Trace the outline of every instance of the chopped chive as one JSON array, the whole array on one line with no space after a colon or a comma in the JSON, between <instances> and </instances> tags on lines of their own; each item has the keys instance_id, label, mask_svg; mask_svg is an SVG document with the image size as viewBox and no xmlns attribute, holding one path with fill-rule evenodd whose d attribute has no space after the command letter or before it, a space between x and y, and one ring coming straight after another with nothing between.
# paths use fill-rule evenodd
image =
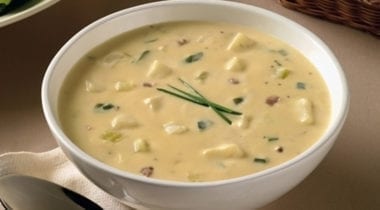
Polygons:
<instances>
[{"instance_id":1,"label":"chopped chive","mask_svg":"<svg viewBox=\"0 0 380 210\"><path fill-rule=\"evenodd\" d=\"M278 52L278 53L283 56L287 56L288 54L288 52L286 50L282 49L276 51Z\"/></svg>"},{"instance_id":2,"label":"chopped chive","mask_svg":"<svg viewBox=\"0 0 380 210\"><path fill-rule=\"evenodd\" d=\"M242 97L237 97L233 99L234 104L237 105L241 104L244 100L244 98Z\"/></svg>"},{"instance_id":3,"label":"chopped chive","mask_svg":"<svg viewBox=\"0 0 380 210\"><path fill-rule=\"evenodd\" d=\"M278 60L274 60L274 62L275 62L277 66L282 66L282 65Z\"/></svg>"},{"instance_id":4,"label":"chopped chive","mask_svg":"<svg viewBox=\"0 0 380 210\"><path fill-rule=\"evenodd\" d=\"M212 121L208 120L201 120L197 122L197 126L199 130L199 131L203 131L209 128L213 123Z\"/></svg>"},{"instance_id":5,"label":"chopped chive","mask_svg":"<svg viewBox=\"0 0 380 210\"><path fill-rule=\"evenodd\" d=\"M197 80L203 81L206 80L209 75L209 72L203 71L199 73L195 78Z\"/></svg>"},{"instance_id":6,"label":"chopped chive","mask_svg":"<svg viewBox=\"0 0 380 210\"><path fill-rule=\"evenodd\" d=\"M195 62L199 60L203 57L203 52L200 52L193 54L187 57L185 60L186 63L191 63Z\"/></svg>"},{"instance_id":7,"label":"chopped chive","mask_svg":"<svg viewBox=\"0 0 380 210\"><path fill-rule=\"evenodd\" d=\"M98 103L94 106L94 110L99 112L100 111L106 111L110 110L114 108L116 108L116 106L110 103Z\"/></svg>"},{"instance_id":8,"label":"chopped chive","mask_svg":"<svg viewBox=\"0 0 380 210\"><path fill-rule=\"evenodd\" d=\"M145 57L150 53L150 50L146 50L144 51L140 54L140 55L137 60L134 61L134 63L136 63L143 59Z\"/></svg>"},{"instance_id":9,"label":"chopped chive","mask_svg":"<svg viewBox=\"0 0 380 210\"><path fill-rule=\"evenodd\" d=\"M229 119L222 113L214 106L215 104L209 101L200 93L189 84L183 80L181 79L178 80L180 81L186 86L196 93L199 97L201 97L204 102L209 105L209 107L214 110L213 111L217 114L224 120L229 124L231 125L232 123L233 122Z\"/></svg>"},{"instance_id":10,"label":"chopped chive","mask_svg":"<svg viewBox=\"0 0 380 210\"><path fill-rule=\"evenodd\" d=\"M232 121L225 116L222 112L230 114L240 115L243 113L235 111L223 106L210 101L207 99L199 92L188 83L181 79L179 79L180 82L187 87L193 91L196 95L186 92L175 87L170 85L168 86L178 92L180 93L178 93L165 89L161 88L157 88L157 90L166 93L180 98L194 103L200 105L204 106L209 107L225 121L229 124L232 124Z\"/></svg>"},{"instance_id":11,"label":"chopped chive","mask_svg":"<svg viewBox=\"0 0 380 210\"><path fill-rule=\"evenodd\" d=\"M261 158L255 157L253 161L257 163L267 163L268 162L267 158Z\"/></svg>"},{"instance_id":12,"label":"chopped chive","mask_svg":"<svg viewBox=\"0 0 380 210\"><path fill-rule=\"evenodd\" d=\"M279 137L275 136L268 136L270 137L266 136L263 136L263 139L265 139L270 142L272 141L276 141L279 140Z\"/></svg>"},{"instance_id":13,"label":"chopped chive","mask_svg":"<svg viewBox=\"0 0 380 210\"><path fill-rule=\"evenodd\" d=\"M198 101L194 100L190 98L188 98L184 96L168 90L161 88L157 88L157 90L171 95L175 96L188 101L204 106L208 107L208 105Z\"/></svg>"},{"instance_id":14,"label":"chopped chive","mask_svg":"<svg viewBox=\"0 0 380 210\"><path fill-rule=\"evenodd\" d=\"M299 89L303 90L307 88L306 87L305 83L301 82L297 82L296 84L296 88Z\"/></svg>"},{"instance_id":15,"label":"chopped chive","mask_svg":"<svg viewBox=\"0 0 380 210\"><path fill-rule=\"evenodd\" d=\"M170 85L168 86L179 92L203 104L204 105L208 106L207 103L204 103L202 98L191 94L181 90L173 86ZM214 106L219 110L230 114L240 115L243 113L235 111L223 106L214 103L210 101L210 103Z\"/></svg>"}]
</instances>

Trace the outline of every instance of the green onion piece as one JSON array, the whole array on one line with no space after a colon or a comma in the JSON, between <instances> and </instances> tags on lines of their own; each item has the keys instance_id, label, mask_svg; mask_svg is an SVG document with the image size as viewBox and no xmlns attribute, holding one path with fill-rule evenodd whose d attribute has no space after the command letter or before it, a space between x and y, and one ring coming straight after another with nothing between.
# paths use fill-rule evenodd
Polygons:
<instances>
[{"instance_id":1,"label":"green onion piece","mask_svg":"<svg viewBox=\"0 0 380 210\"><path fill-rule=\"evenodd\" d=\"M203 71L199 73L195 78L197 80L202 81L206 80L209 75L209 72Z\"/></svg>"},{"instance_id":2,"label":"green onion piece","mask_svg":"<svg viewBox=\"0 0 380 210\"><path fill-rule=\"evenodd\" d=\"M204 102L208 104L213 110L216 114L217 114L224 120L229 124L231 125L232 123L233 122L224 115L217 109L216 108L213 103L212 103L209 101L201 94L189 84L183 80L181 79L179 79L182 83L193 91L200 97L202 98Z\"/></svg>"},{"instance_id":3,"label":"green onion piece","mask_svg":"<svg viewBox=\"0 0 380 210\"><path fill-rule=\"evenodd\" d=\"M278 60L274 60L275 64L278 66L282 66L282 65Z\"/></svg>"},{"instance_id":4,"label":"green onion piece","mask_svg":"<svg viewBox=\"0 0 380 210\"><path fill-rule=\"evenodd\" d=\"M191 102L196 104L208 107L208 105L202 102L189 98L188 98L184 96L168 90L161 88L157 88L157 90L171 95L175 96L180 98Z\"/></svg>"},{"instance_id":5,"label":"green onion piece","mask_svg":"<svg viewBox=\"0 0 380 210\"><path fill-rule=\"evenodd\" d=\"M146 50L142 52L139 57L135 62L136 63L143 59L145 57L150 53L150 50Z\"/></svg>"},{"instance_id":6,"label":"green onion piece","mask_svg":"<svg viewBox=\"0 0 380 210\"><path fill-rule=\"evenodd\" d=\"M243 113L235 111L210 101L207 99L200 93L188 83L181 79L179 79L180 82L193 91L196 95L186 92L175 87L170 85L168 86L178 92L180 93L178 93L168 90L161 88L157 88L157 90L166 93L180 98L194 103L200 105L204 106L209 107L224 120L229 124L232 124L232 121L225 116L222 112L230 114L240 115Z\"/></svg>"},{"instance_id":7,"label":"green onion piece","mask_svg":"<svg viewBox=\"0 0 380 210\"><path fill-rule=\"evenodd\" d=\"M203 57L203 52L200 52L193 54L187 57L185 60L186 63L191 63L195 62L199 60Z\"/></svg>"},{"instance_id":8,"label":"green onion piece","mask_svg":"<svg viewBox=\"0 0 380 210\"><path fill-rule=\"evenodd\" d=\"M275 141L280 140L280 138L276 136L264 136L264 139L267 139L269 141Z\"/></svg>"},{"instance_id":9,"label":"green onion piece","mask_svg":"<svg viewBox=\"0 0 380 210\"><path fill-rule=\"evenodd\" d=\"M242 97L237 97L233 99L234 104L236 105L241 104L244 100L244 98Z\"/></svg>"},{"instance_id":10,"label":"green onion piece","mask_svg":"<svg viewBox=\"0 0 380 210\"><path fill-rule=\"evenodd\" d=\"M277 50L278 53L283 56L287 56L288 54L288 53L285 49L284 49Z\"/></svg>"},{"instance_id":11,"label":"green onion piece","mask_svg":"<svg viewBox=\"0 0 380 210\"><path fill-rule=\"evenodd\" d=\"M267 158L263 158L255 157L253 161L257 163L267 163L268 162Z\"/></svg>"},{"instance_id":12,"label":"green onion piece","mask_svg":"<svg viewBox=\"0 0 380 210\"><path fill-rule=\"evenodd\" d=\"M111 110L112 109L117 107L111 103L98 103L94 106L94 110L98 112L107 111Z\"/></svg>"},{"instance_id":13,"label":"green onion piece","mask_svg":"<svg viewBox=\"0 0 380 210\"><path fill-rule=\"evenodd\" d=\"M213 123L212 121L208 120L201 120L197 122L197 126L199 130L199 131L203 131L209 128Z\"/></svg>"},{"instance_id":14,"label":"green onion piece","mask_svg":"<svg viewBox=\"0 0 380 210\"><path fill-rule=\"evenodd\" d=\"M305 83L301 82L297 82L296 84L296 88L299 89L303 90L307 88L306 87Z\"/></svg>"},{"instance_id":15,"label":"green onion piece","mask_svg":"<svg viewBox=\"0 0 380 210\"><path fill-rule=\"evenodd\" d=\"M179 89L173 86L169 85L169 87L170 87L179 92L180 92L185 95L204 105L208 106L208 104L204 102L202 97L199 97L186 92ZM210 101L209 101L213 106L220 111L222 111L231 114L237 115L241 115L243 113L235 111L228 108L212 102Z\"/></svg>"}]
</instances>

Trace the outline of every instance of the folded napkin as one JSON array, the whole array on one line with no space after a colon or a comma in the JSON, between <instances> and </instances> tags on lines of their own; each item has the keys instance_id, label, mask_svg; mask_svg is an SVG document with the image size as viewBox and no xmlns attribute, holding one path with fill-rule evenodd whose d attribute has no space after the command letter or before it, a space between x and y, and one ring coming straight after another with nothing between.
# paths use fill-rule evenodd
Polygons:
<instances>
[{"instance_id":1,"label":"folded napkin","mask_svg":"<svg viewBox=\"0 0 380 210\"><path fill-rule=\"evenodd\" d=\"M120 210L130 210L132 209L122 204L92 183L80 173L78 169L68 160L60 148L57 148L43 153L21 152L13 152L0 155L0 176L11 174L18 174L27 175L51 181L74 191L87 197L105 209Z\"/></svg>"}]
</instances>

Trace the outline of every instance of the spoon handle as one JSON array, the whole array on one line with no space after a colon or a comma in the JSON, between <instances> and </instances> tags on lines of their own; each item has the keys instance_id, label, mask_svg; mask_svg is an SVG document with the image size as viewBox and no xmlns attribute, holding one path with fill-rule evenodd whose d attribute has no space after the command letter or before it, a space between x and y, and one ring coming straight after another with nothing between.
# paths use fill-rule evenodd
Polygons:
<instances>
[{"instance_id":1,"label":"spoon handle","mask_svg":"<svg viewBox=\"0 0 380 210\"><path fill-rule=\"evenodd\" d=\"M4 200L0 198L0 202L1 206L5 209L3 210L12 210L12 209Z\"/></svg>"}]
</instances>

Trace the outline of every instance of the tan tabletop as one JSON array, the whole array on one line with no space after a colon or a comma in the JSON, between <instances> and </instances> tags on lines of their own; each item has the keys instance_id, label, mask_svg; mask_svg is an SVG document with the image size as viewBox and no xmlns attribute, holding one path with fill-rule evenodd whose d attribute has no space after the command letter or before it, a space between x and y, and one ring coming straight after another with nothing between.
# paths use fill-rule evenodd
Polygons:
<instances>
[{"instance_id":1,"label":"tan tabletop","mask_svg":"<svg viewBox=\"0 0 380 210\"><path fill-rule=\"evenodd\" d=\"M371 210L380 209L380 52L380 40L366 33L289 10L284 8L274 0L239 0L245 3L254 5L274 11L299 23L318 35L335 53L345 72L348 80L351 94L351 105L349 115L341 134L333 148L326 158L312 174L292 191L262 210L354 210ZM128 0L61 0L58 4L29 18L0 29L0 154L12 151L45 151L56 147L55 141L51 135L43 116L40 99L40 88L42 79L49 62L57 51L72 35L91 22L112 12L148 1Z\"/></svg>"}]
</instances>

